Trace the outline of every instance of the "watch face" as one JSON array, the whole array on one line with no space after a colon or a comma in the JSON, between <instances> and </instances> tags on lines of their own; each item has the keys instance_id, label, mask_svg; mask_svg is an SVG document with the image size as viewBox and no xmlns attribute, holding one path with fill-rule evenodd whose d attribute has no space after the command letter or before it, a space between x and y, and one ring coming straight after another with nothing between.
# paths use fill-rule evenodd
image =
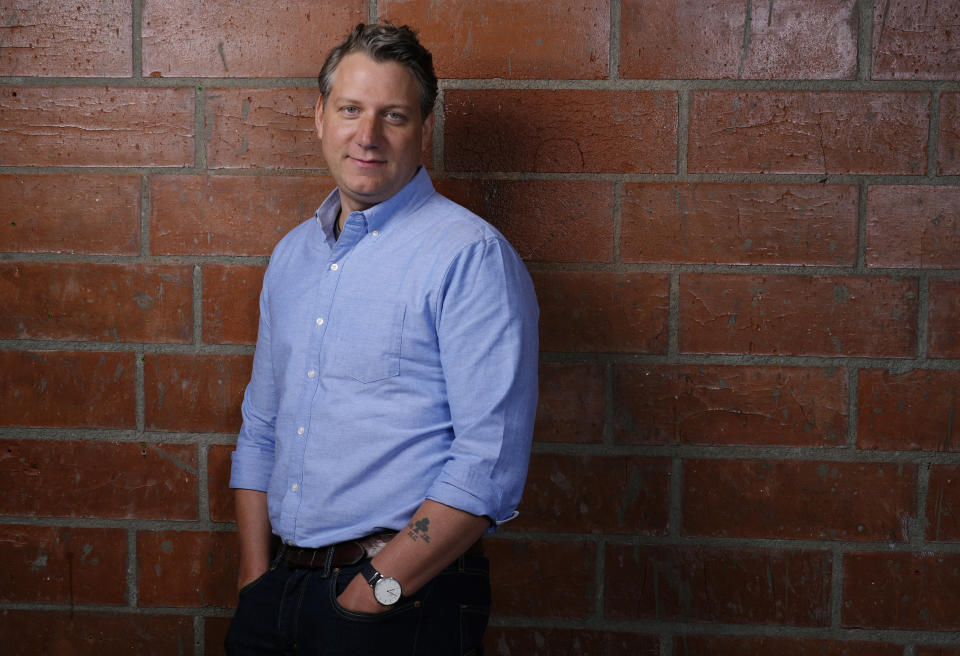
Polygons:
<instances>
[{"instance_id":1,"label":"watch face","mask_svg":"<svg viewBox=\"0 0 960 656\"><path fill-rule=\"evenodd\" d=\"M385 605L391 605L397 602L401 595L401 586L397 580L389 577L385 577L378 580L375 585L374 590L375 597L380 604Z\"/></svg>"}]
</instances>

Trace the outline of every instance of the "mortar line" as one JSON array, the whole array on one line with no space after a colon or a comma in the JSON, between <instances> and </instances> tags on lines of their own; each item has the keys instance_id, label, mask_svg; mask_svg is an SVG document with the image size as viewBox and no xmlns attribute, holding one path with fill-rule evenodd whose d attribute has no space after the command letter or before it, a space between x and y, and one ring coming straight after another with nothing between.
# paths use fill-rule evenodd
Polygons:
<instances>
[{"instance_id":1,"label":"mortar line","mask_svg":"<svg viewBox=\"0 0 960 656\"><path fill-rule=\"evenodd\" d=\"M660 651L658 656L673 656L673 635L669 633L661 633L659 636L659 647ZM686 654L685 650L684 654Z\"/></svg>"},{"instance_id":2,"label":"mortar line","mask_svg":"<svg viewBox=\"0 0 960 656\"><path fill-rule=\"evenodd\" d=\"M192 342L194 346L199 347L203 345L202 334L203 281L202 280L203 273L201 264L198 263L194 265L192 273L193 293L193 301L192 305L193 317L192 325L194 338Z\"/></svg>"},{"instance_id":3,"label":"mortar line","mask_svg":"<svg viewBox=\"0 0 960 656\"><path fill-rule=\"evenodd\" d=\"M622 5L621 0L611 0L610 4L609 37L609 65L608 74L610 80L620 80L620 37L622 22Z\"/></svg>"},{"instance_id":4,"label":"mortar line","mask_svg":"<svg viewBox=\"0 0 960 656\"><path fill-rule=\"evenodd\" d=\"M678 113L677 136L677 176L688 176L689 131L690 117L690 90L683 89L678 91Z\"/></svg>"},{"instance_id":5,"label":"mortar line","mask_svg":"<svg viewBox=\"0 0 960 656\"><path fill-rule=\"evenodd\" d=\"M208 131L206 127L206 91L203 86L197 85L194 89L194 105L195 109L194 124L194 168L202 172L207 169L207 145Z\"/></svg>"},{"instance_id":6,"label":"mortar line","mask_svg":"<svg viewBox=\"0 0 960 656\"><path fill-rule=\"evenodd\" d=\"M378 0L368 0L368 23L375 24L379 21L379 11Z\"/></svg>"},{"instance_id":7,"label":"mortar line","mask_svg":"<svg viewBox=\"0 0 960 656\"><path fill-rule=\"evenodd\" d=\"M927 530L927 516L926 514L927 502L929 494L930 472L931 464L917 464L917 487L916 514L914 519L910 524L910 544L919 549L925 545Z\"/></svg>"},{"instance_id":8,"label":"mortar line","mask_svg":"<svg viewBox=\"0 0 960 656\"><path fill-rule=\"evenodd\" d=\"M622 254L622 228L623 216L622 211L625 192L623 181L618 181L613 183L611 191L612 193L612 241L612 262L615 267L623 263Z\"/></svg>"},{"instance_id":9,"label":"mortar line","mask_svg":"<svg viewBox=\"0 0 960 656\"><path fill-rule=\"evenodd\" d=\"M671 471L669 484L670 490L669 512L668 519L668 536L675 538L682 537L682 531L683 513L682 515L683 491L682 487L683 479L683 460L691 456L674 456L671 461Z\"/></svg>"},{"instance_id":10,"label":"mortar line","mask_svg":"<svg viewBox=\"0 0 960 656\"><path fill-rule=\"evenodd\" d=\"M842 630L843 626L842 614L843 606L843 559L844 551L842 547L838 545L831 549L832 557L831 580L829 604L830 620L830 624L829 628L832 630Z\"/></svg>"},{"instance_id":11,"label":"mortar line","mask_svg":"<svg viewBox=\"0 0 960 656\"><path fill-rule=\"evenodd\" d=\"M917 335L917 364L921 366L925 364L928 354L929 328L929 308L930 304L929 285L929 278L921 274L918 281Z\"/></svg>"},{"instance_id":12,"label":"mortar line","mask_svg":"<svg viewBox=\"0 0 960 656\"><path fill-rule=\"evenodd\" d=\"M872 75L872 53L874 4L872 0L860 0L859 5L857 51L857 71L856 80L860 82L870 82Z\"/></svg>"},{"instance_id":13,"label":"mortar line","mask_svg":"<svg viewBox=\"0 0 960 656\"><path fill-rule=\"evenodd\" d=\"M201 521L211 522L210 509L209 492L207 483L209 479L209 453L210 445L206 444L196 443L198 463L197 477L198 493L198 516Z\"/></svg>"},{"instance_id":14,"label":"mortar line","mask_svg":"<svg viewBox=\"0 0 960 656\"><path fill-rule=\"evenodd\" d=\"M601 429L601 440L602 444L608 447L613 446L615 442L614 428L615 424L615 366L611 361L603 363L604 398L603 423Z\"/></svg>"},{"instance_id":15,"label":"mortar line","mask_svg":"<svg viewBox=\"0 0 960 656\"><path fill-rule=\"evenodd\" d=\"M141 347L134 351L135 363L135 412L136 434L141 437L145 431L145 373L144 369L145 353Z\"/></svg>"},{"instance_id":16,"label":"mortar line","mask_svg":"<svg viewBox=\"0 0 960 656\"><path fill-rule=\"evenodd\" d=\"M868 190L868 183L865 181L860 181L858 186L857 227L857 258L853 273L867 273L866 260L867 236Z\"/></svg>"},{"instance_id":17,"label":"mortar line","mask_svg":"<svg viewBox=\"0 0 960 656\"><path fill-rule=\"evenodd\" d=\"M858 400L859 368L854 366L848 367L848 416L847 447L852 450L856 450L858 437L858 419L859 413Z\"/></svg>"},{"instance_id":18,"label":"mortar line","mask_svg":"<svg viewBox=\"0 0 960 656\"><path fill-rule=\"evenodd\" d=\"M444 137L445 119L445 89L441 87L438 91L434 111L434 125L432 137L432 157L433 167L438 178L442 178L446 176L444 161L445 141Z\"/></svg>"},{"instance_id":19,"label":"mortar line","mask_svg":"<svg viewBox=\"0 0 960 656\"><path fill-rule=\"evenodd\" d=\"M940 89L935 87L931 91L930 110L928 126L927 178L933 180L937 178L938 170L939 131L940 119L940 105L941 93Z\"/></svg>"},{"instance_id":20,"label":"mortar line","mask_svg":"<svg viewBox=\"0 0 960 656\"><path fill-rule=\"evenodd\" d=\"M205 617L202 615L193 615L194 641L194 656L205 656Z\"/></svg>"},{"instance_id":21,"label":"mortar line","mask_svg":"<svg viewBox=\"0 0 960 656\"><path fill-rule=\"evenodd\" d=\"M132 525L127 530L127 548L128 552L127 565L127 593L128 607L134 609L138 608L137 555L136 547L137 525Z\"/></svg>"},{"instance_id":22,"label":"mortar line","mask_svg":"<svg viewBox=\"0 0 960 656\"><path fill-rule=\"evenodd\" d=\"M150 193L149 174L143 172L140 176L139 218L140 220L140 247L138 256L134 259L140 259L149 257L150 249ZM120 259L113 255L108 261L115 264Z\"/></svg>"},{"instance_id":23,"label":"mortar line","mask_svg":"<svg viewBox=\"0 0 960 656\"><path fill-rule=\"evenodd\" d=\"M680 356L679 341L679 319L680 287L680 271L672 271L669 275L669 296L668 319L668 337L667 360L674 361Z\"/></svg>"},{"instance_id":24,"label":"mortar line","mask_svg":"<svg viewBox=\"0 0 960 656\"><path fill-rule=\"evenodd\" d=\"M132 50L131 75L132 79L139 81L143 79L142 70L142 28L143 0L132 0L132 32L131 36L132 46Z\"/></svg>"}]
</instances>

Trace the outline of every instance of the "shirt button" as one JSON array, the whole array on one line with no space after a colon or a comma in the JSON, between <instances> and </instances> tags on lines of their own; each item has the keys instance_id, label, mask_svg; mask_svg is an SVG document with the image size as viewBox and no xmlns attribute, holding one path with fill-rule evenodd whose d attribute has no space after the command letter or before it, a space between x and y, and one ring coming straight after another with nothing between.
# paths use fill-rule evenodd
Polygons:
<instances>
[{"instance_id":1,"label":"shirt button","mask_svg":"<svg viewBox=\"0 0 960 656\"><path fill-rule=\"evenodd\" d=\"M316 374L315 370L310 370L307 374L309 378L313 379L316 375Z\"/></svg>"},{"instance_id":2,"label":"shirt button","mask_svg":"<svg viewBox=\"0 0 960 656\"><path fill-rule=\"evenodd\" d=\"M336 263L334 263L330 265L330 270L335 271L336 271L339 269L339 265Z\"/></svg>"},{"instance_id":3,"label":"shirt button","mask_svg":"<svg viewBox=\"0 0 960 656\"><path fill-rule=\"evenodd\" d=\"M316 319L316 323L318 326L322 326L324 324L324 320L321 316Z\"/></svg>"},{"instance_id":4,"label":"shirt button","mask_svg":"<svg viewBox=\"0 0 960 656\"><path fill-rule=\"evenodd\" d=\"M378 230L374 230L373 232L372 230L372 235L375 237L379 235L379 231Z\"/></svg>"},{"instance_id":5,"label":"shirt button","mask_svg":"<svg viewBox=\"0 0 960 656\"><path fill-rule=\"evenodd\" d=\"M294 483L291 487L291 489L293 492L297 492L299 488L298 484Z\"/></svg>"},{"instance_id":6,"label":"shirt button","mask_svg":"<svg viewBox=\"0 0 960 656\"><path fill-rule=\"evenodd\" d=\"M302 426L298 428L297 433L299 435L303 435L305 432L305 428Z\"/></svg>"}]
</instances>

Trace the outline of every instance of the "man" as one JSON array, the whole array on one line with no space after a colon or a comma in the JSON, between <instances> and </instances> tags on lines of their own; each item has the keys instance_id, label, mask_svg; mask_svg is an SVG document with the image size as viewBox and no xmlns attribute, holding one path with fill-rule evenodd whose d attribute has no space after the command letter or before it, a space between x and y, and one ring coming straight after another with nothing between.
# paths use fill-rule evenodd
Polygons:
<instances>
[{"instance_id":1,"label":"man","mask_svg":"<svg viewBox=\"0 0 960 656\"><path fill-rule=\"evenodd\" d=\"M241 555L239 603L227 637L228 654L479 654L489 611L488 565L479 548L479 536L514 516L526 474L536 400L537 306L530 278L514 250L491 225L436 193L419 161L424 137L431 132L437 85L430 55L407 27L361 24L330 54L321 71L316 123L324 157L337 186L312 219L294 229L277 245L266 273L260 301L260 325L252 376L242 405L243 423L233 461L231 487L235 488ZM270 557L271 535L283 541L275 558Z\"/></svg>"}]
</instances>

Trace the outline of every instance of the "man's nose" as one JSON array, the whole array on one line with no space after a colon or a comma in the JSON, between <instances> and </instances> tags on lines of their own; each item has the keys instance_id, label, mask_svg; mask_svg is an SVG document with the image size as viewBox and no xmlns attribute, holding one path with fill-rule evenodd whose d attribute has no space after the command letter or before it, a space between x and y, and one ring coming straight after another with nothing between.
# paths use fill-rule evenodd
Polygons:
<instances>
[{"instance_id":1,"label":"man's nose","mask_svg":"<svg viewBox=\"0 0 960 656\"><path fill-rule=\"evenodd\" d=\"M369 115L360 119L357 134L357 144L365 148L376 147L379 143L381 132L380 120L375 116Z\"/></svg>"}]
</instances>

